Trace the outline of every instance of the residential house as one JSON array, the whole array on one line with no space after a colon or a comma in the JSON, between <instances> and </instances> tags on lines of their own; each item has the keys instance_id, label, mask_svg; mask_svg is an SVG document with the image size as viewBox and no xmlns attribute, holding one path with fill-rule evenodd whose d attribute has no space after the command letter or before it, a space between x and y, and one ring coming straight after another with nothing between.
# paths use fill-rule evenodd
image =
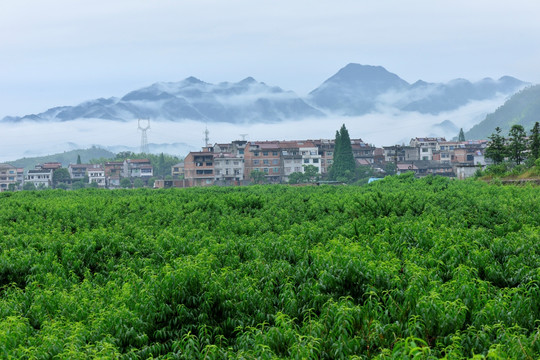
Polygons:
<instances>
[{"instance_id":1,"label":"residential house","mask_svg":"<svg viewBox=\"0 0 540 360\"><path fill-rule=\"evenodd\" d=\"M440 137L432 137L420 138L416 137L418 138L411 139L409 146L414 147L419 149L420 160L433 160L433 154L436 150L439 142L445 142L447 139Z\"/></svg>"},{"instance_id":2,"label":"residential house","mask_svg":"<svg viewBox=\"0 0 540 360\"><path fill-rule=\"evenodd\" d=\"M139 178L147 183L149 179L153 176L153 167L149 159L126 159L123 163L123 169L122 176L126 178Z\"/></svg>"},{"instance_id":3,"label":"residential house","mask_svg":"<svg viewBox=\"0 0 540 360\"><path fill-rule=\"evenodd\" d=\"M398 163L415 161L420 160L420 153L418 147L410 146L405 146L395 145L391 146L383 146L384 156L384 162L391 162Z\"/></svg>"},{"instance_id":4,"label":"residential house","mask_svg":"<svg viewBox=\"0 0 540 360\"><path fill-rule=\"evenodd\" d=\"M113 188L120 187L120 181L122 177L124 166L123 162L105 162L105 172L106 182L107 186Z\"/></svg>"},{"instance_id":5,"label":"residential house","mask_svg":"<svg viewBox=\"0 0 540 360\"><path fill-rule=\"evenodd\" d=\"M280 151L281 149L279 141L263 141L259 142L247 142L244 154L244 179L250 179L250 175L252 171L259 171L264 173L268 182L273 183L278 183L281 181L282 173L282 167Z\"/></svg>"},{"instance_id":6,"label":"residential house","mask_svg":"<svg viewBox=\"0 0 540 360\"><path fill-rule=\"evenodd\" d=\"M12 188L21 183L18 178L18 169L10 164L0 164L0 192L5 191L9 189L11 184Z\"/></svg>"},{"instance_id":7,"label":"residential house","mask_svg":"<svg viewBox=\"0 0 540 360\"><path fill-rule=\"evenodd\" d=\"M87 168L93 165L89 164L69 164L68 167L68 171L72 180L72 181L83 180L87 174Z\"/></svg>"},{"instance_id":8,"label":"residential house","mask_svg":"<svg viewBox=\"0 0 540 360\"><path fill-rule=\"evenodd\" d=\"M88 180L89 184L95 183L100 187L106 187L106 181L105 170L102 165L96 164L91 164L87 169Z\"/></svg>"},{"instance_id":9,"label":"residential house","mask_svg":"<svg viewBox=\"0 0 540 360\"><path fill-rule=\"evenodd\" d=\"M184 177L184 162L181 162L176 164L171 167L171 175L176 179L183 179Z\"/></svg>"},{"instance_id":10,"label":"residential house","mask_svg":"<svg viewBox=\"0 0 540 360\"><path fill-rule=\"evenodd\" d=\"M189 186L206 186L213 185L214 181L214 157L213 148L207 147L200 152L190 152L184 160L184 176L187 181Z\"/></svg>"},{"instance_id":11,"label":"residential house","mask_svg":"<svg viewBox=\"0 0 540 360\"><path fill-rule=\"evenodd\" d=\"M36 188L48 188L52 186L53 172L53 168L44 168L37 164L35 169L28 170L28 171L25 177L25 183L33 183Z\"/></svg>"},{"instance_id":12,"label":"residential house","mask_svg":"<svg viewBox=\"0 0 540 360\"><path fill-rule=\"evenodd\" d=\"M223 185L240 185L244 178L244 160L243 156L229 152L222 152L218 153L214 153L214 175L216 183Z\"/></svg>"}]
</instances>

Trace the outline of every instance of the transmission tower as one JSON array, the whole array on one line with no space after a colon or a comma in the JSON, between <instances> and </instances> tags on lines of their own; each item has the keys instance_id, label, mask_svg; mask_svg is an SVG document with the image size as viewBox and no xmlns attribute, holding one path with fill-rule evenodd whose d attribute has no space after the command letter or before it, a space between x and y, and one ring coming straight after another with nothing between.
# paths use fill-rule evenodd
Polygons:
<instances>
[{"instance_id":1,"label":"transmission tower","mask_svg":"<svg viewBox=\"0 0 540 360\"><path fill-rule=\"evenodd\" d=\"M205 145L205 146L209 146L209 131L207 127L206 127L204 132L205 138L204 137Z\"/></svg>"},{"instance_id":2,"label":"transmission tower","mask_svg":"<svg viewBox=\"0 0 540 360\"><path fill-rule=\"evenodd\" d=\"M142 126L141 123L141 119L138 119L138 129L142 131L141 138L140 153L148 154L149 152L147 137L147 130L150 129L150 119L146 119L146 126Z\"/></svg>"}]
</instances>

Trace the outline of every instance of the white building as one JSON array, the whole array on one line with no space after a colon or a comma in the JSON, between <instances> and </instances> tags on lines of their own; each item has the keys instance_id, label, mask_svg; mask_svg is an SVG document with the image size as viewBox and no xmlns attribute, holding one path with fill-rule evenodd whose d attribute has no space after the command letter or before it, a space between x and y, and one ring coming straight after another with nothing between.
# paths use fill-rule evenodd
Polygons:
<instances>
[{"instance_id":1,"label":"white building","mask_svg":"<svg viewBox=\"0 0 540 360\"><path fill-rule=\"evenodd\" d=\"M96 183L100 187L105 187L106 185L106 181L105 172L104 168L101 165L95 164L87 166L87 173L89 181L89 184Z\"/></svg>"},{"instance_id":2,"label":"white building","mask_svg":"<svg viewBox=\"0 0 540 360\"><path fill-rule=\"evenodd\" d=\"M28 171L25 177L25 183L33 183L36 188L46 188L51 187L52 183L53 173L53 169L44 169L36 168Z\"/></svg>"}]
</instances>

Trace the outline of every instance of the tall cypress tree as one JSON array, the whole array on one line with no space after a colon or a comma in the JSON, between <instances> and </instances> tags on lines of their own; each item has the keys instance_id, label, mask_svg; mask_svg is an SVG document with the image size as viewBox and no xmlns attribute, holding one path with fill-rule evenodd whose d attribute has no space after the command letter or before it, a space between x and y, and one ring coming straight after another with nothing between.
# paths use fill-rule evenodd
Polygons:
<instances>
[{"instance_id":1,"label":"tall cypress tree","mask_svg":"<svg viewBox=\"0 0 540 360\"><path fill-rule=\"evenodd\" d=\"M342 166L344 176L349 170L349 174L353 175L356 167L356 163L353 155L352 146L349 134L344 124L343 124L340 131L341 149L340 148Z\"/></svg>"},{"instance_id":2,"label":"tall cypress tree","mask_svg":"<svg viewBox=\"0 0 540 360\"><path fill-rule=\"evenodd\" d=\"M340 172L338 168L340 165L340 155L341 141L340 132L336 130L334 146L333 159L332 165L330 168L329 173L329 177L330 179L335 180L337 176L335 175Z\"/></svg>"},{"instance_id":3,"label":"tall cypress tree","mask_svg":"<svg viewBox=\"0 0 540 360\"><path fill-rule=\"evenodd\" d=\"M492 159L495 164L499 164L503 162L507 154L507 150L505 145L505 141L504 137L500 134L502 130L498 127L495 128L495 133L488 137L491 140L485 151L485 157Z\"/></svg>"},{"instance_id":4,"label":"tall cypress tree","mask_svg":"<svg viewBox=\"0 0 540 360\"><path fill-rule=\"evenodd\" d=\"M344 124L343 124L340 130L336 132L335 146L334 149L333 163L329 173L330 179L334 180L347 181L353 177L355 173L356 164L352 150L352 146L349 134Z\"/></svg>"},{"instance_id":5,"label":"tall cypress tree","mask_svg":"<svg viewBox=\"0 0 540 360\"><path fill-rule=\"evenodd\" d=\"M522 162L525 156L525 150L527 149L525 137L526 137L526 133L522 125L513 125L509 133L509 144L508 148L509 156L518 166Z\"/></svg>"},{"instance_id":6,"label":"tall cypress tree","mask_svg":"<svg viewBox=\"0 0 540 360\"><path fill-rule=\"evenodd\" d=\"M531 135L529 141L530 141L529 146L530 153L532 158L537 159L540 157L540 127L539 122L535 122L534 126L531 130Z\"/></svg>"},{"instance_id":7,"label":"tall cypress tree","mask_svg":"<svg viewBox=\"0 0 540 360\"><path fill-rule=\"evenodd\" d=\"M466 141L464 133L463 128L461 128L458 136L458 141L462 142L465 141Z\"/></svg>"}]
</instances>

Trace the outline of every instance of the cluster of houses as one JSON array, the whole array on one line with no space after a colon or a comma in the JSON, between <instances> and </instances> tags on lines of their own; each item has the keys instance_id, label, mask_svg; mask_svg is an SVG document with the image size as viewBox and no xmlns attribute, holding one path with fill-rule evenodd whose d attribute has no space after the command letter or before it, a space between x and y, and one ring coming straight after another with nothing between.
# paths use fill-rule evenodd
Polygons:
<instances>
[{"instance_id":1,"label":"cluster of houses","mask_svg":"<svg viewBox=\"0 0 540 360\"><path fill-rule=\"evenodd\" d=\"M262 172L268 183L285 183L294 172L304 173L305 166L312 165L321 176L327 173L333 161L335 142L329 138L319 140L273 141L254 141L238 140L230 143L209 145L196 152L190 152L181 163L174 165L171 170L172 180L155 180L154 187L184 187L218 185L243 185L251 182L252 171ZM397 145L378 148L359 139L351 139L353 154L358 165L369 166L377 173L384 175L391 164L397 173L412 171L421 176L432 174L464 179L473 175L478 166L486 166L484 154L488 140L462 141L448 141L444 138L436 137L410 139L409 145ZM67 168L70 177L69 182L86 181L101 187L113 188L120 187L122 178L141 179L145 184L153 175L153 167L148 159L128 159L120 162L108 162L104 164L70 164ZM0 164L0 191L8 190L11 184L33 183L36 188L52 187L54 172L63 166L59 163L46 163L35 167L24 175L23 170L7 164Z\"/></svg>"},{"instance_id":2,"label":"cluster of houses","mask_svg":"<svg viewBox=\"0 0 540 360\"><path fill-rule=\"evenodd\" d=\"M153 167L148 159L127 159L127 160L116 162L106 162L104 165L100 164L70 164L67 168L69 175L69 179L62 178L61 181L65 183L72 183L77 181L86 182L89 184L95 183L98 187L116 188L120 186L121 179L126 178L131 179L140 178L145 184L153 175ZM62 169L62 164L57 162L51 162L37 165L33 169L28 170L25 175L23 168L17 168L8 164L0 164L0 191L10 190L10 188L22 187L23 184L32 183L35 188L50 188L53 184L55 171Z\"/></svg>"},{"instance_id":3,"label":"cluster of houses","mask_svg":"<svg viewBox=\"0 0 540 360\"><path fill-rule=\"evenodd\" d=\"M242 185L250 182L252 171L262 172L269 183L283 183L288 181L290 175L295 172L304 173L304 166L313 165L321 175L326 174L333 161L335 140L322 139L316 140L282 141L234 141L230 143L207 146L198 152L190 152L182 163L176 164L172 170L173 180L165 181L156 181L155 187L181 187L219 185ZM359 139L351 139L353 154L357 164L372 167L376 172L384 174L388 164L394 165L397 173L412 171L421 176L432 174L464 179L473 175L479 165L486 166L484 151L488 144L487 140L469 141L448 141L444 138L436 137L411 139L409 145L399 145L377 148Z\"/></svg>"}]
</instances>

